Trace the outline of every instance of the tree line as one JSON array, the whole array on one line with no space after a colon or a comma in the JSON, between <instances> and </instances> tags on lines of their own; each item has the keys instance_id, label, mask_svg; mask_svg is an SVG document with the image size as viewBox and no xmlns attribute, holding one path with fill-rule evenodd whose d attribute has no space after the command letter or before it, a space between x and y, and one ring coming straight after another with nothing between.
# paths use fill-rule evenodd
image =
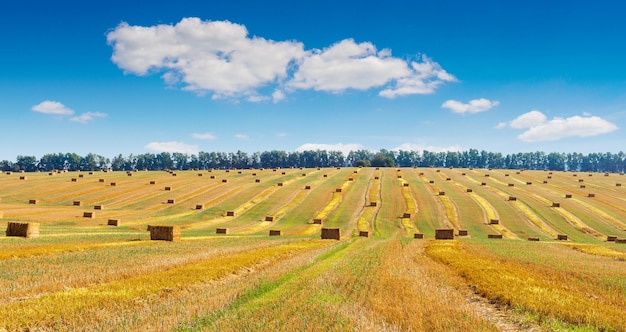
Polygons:
<instances>
[{"instance_id":1,"label":"tree line","mask_svg":"<svg viewBox=\"0 0 626 332\"><path fill-rule=\"evenodd\" d=\"M248 154L241 151L227 153L223 152L201 152L197 154L173 153L165 152L159 153L131 154L125 157L121 154L110 159L103 156L91 153L81 156L75 153L59 153L47 154L38 159L34 156L18 156L15 162L4 160L0 161L0 170L5 171L16 171L23 170L28 172L57 170L82 171L93 171L110 169L114 171L133 170L167 170L252 168L325 167L367 166L386 167L433 167L486 168L587 171L598 172L624 172L626 168L626 156L623 152L615 153L557 153L531 152L508 154L472 149L460 152L449 151L445 152L390 150L381 149L377 152L362 150L350 151L346 157L341 151L314 150L290 152L275 150Z\"/></svg>"}]
</instances>

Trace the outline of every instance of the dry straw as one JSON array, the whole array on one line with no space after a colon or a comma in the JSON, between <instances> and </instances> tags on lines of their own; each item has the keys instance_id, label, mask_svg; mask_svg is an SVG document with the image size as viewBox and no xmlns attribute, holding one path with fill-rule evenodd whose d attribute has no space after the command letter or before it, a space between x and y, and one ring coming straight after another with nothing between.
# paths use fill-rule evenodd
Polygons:
<instances>
[{"instance_id":1,"label":"dry straw","mask_svg":"<svg viewBox=\"0 0 626 332\"><path fill-rule=\"evenodd\" d=\"M7 225L6 236L15 236L29 238L35 238L39 236L40 223L25 223L9 222Z\"/></svg>"}]
</instances>

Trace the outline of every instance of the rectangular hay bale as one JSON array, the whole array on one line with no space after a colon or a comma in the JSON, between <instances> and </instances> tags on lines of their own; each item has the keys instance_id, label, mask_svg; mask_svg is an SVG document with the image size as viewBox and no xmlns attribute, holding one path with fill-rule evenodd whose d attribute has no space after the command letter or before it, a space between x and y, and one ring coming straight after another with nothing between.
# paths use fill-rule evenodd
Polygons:
<instances>
[{"instance_id":1,"label":"rectangular hay bale","mask_svg":"<svg viewBox=\"0 0 626 332\"><path fill-rule=\"evenodd\" d=\"M112 226L116 226L116 227L121 225L120 219L108 219L107 224L107 225Z\"/></svg>"},{"instance_id":2,"label":"rectangular hay bale","mask_svg":"<svg viewBox=\"0 0 626 332\"><path fill-rule=\"evenodd\" d=\"M422 239L424 238L424 234L422 233L414 233L414 239Z\"/></svg>"},{"instance_id":3,"label":"rectangular hay bale","mask_svg":"<svg viewBox=\"0 0 626 332\"><path fill-rule=\"evenodd\" d=\"M529 236L528 241L533 241L537 242L540 241L540 238L536 237L530 237Z\"/></svg>"},{"instance_id":4,"label":"rectangular hay bale","mask_svg":"<svg viewBox=\"0 0 626 332\"><path fill-rule=\"evenodd\" d=\"M622 244L626 244L626 238L621 239L619 238L615 240L615 243Z\"/></svg>"},{"instance_id":5,"label":"rectangular hay bale","mask_svg":"<svg viewBox=\"0 0 626 332\"><path fill-rule=\"evenodd\" d=\"M359 231L359 237L369 237L369 232L367 231Z\"/></svg>"},{"instance_id":6,"label":"rectangular hay bale","mask_svg":"<svg viewBox=\"0 0 626 332\"><path fill-rule=\"evenodd\" d=\"M174 241L172 242L180 241L180 226L176 225L171 226L148 226L148 230L150 233L150 240L155 240Z\"/></svg>"},{"instance_id":7,"label":"rectangular hay bale","mask_svg":"<svg viewBox=\"0 0 626 332\"><path fill-rule=\"evenodd\" d=\"M282 235L282 231L280 230L269 230L269 236L280 236Z\"/></svg>"},{"instance_id":8,"label":"rectangular hay bale","mask_svg":"<svg viewBox=\"0 0 626 332\"><path fill-rule=\"evenodd\" d=\"M459 231L458 235L461 236L467 236L468 234L468 230L459 230Z\"/></svg>"},{"instance_id":9,"label":"rectangular hay bale","mask_svg":"<svg viewBox=\"0 0 626 332\"><path fill-rule=\"evenodd\" d=\"M93 212L83 212L83 217L86 218L95 218L95 213Z\"/></svg>"},{"instance_id":10,"label":"rectangular hay bale","mask_svg":"<svg viewBox=\"0 0 626 332\"><path fill-rule=\"evenodd\" d=\"M272 216L266 216L265 219L265 221L269 222L273 222L274 221L274 217Z\"/></svg>"},{"instance_id":11,"label":"rectangular hay bale","mask_svg":"<svg viewBox=\"0 0 626 332\"><path fill-rule=\"evenodd\" d=\"M609 235L607 237L607 242L615 242L617 238L617 236L613 236Z\"/></svg>"},{"instance_id":12,"label":"rectangular hay bale","mask_svg":"<svg viewBox=\"0 0 626 332\"><path fill-rule=\"evenodd\" d=\"M493 225L495 224L499 224L499 219L491 219L489 223Z\"/></svg>"},{"instance_id":13,"label":"rectangular hay bale","mask_svg":"<svg viewBox=\"0 0 626 332\"><path fill-rule=\"evenodd\" d=\"M435 239L438 240L450 240L454 239L454 229L436 229L435 232Z\"/></svg>"},{"instance_id":14,"label":"rectangular hay bale","mask_svg":"<svg viewBox=\"0 0 626 332\"><path fill-rule=\"evenodd\" d=\"M557 240L564 240L564 241L568 240L568 236L565 234L558 234L557 236Z\"/></svg>"},{"instance_id":15,"label":"rectangular hay bale","mask_svg":"<svg viewBox=\"0 0 626 332\"><path fill-rule=\"evenodd\" d=\"M226 216L230 216L234 217L235 216L235 212L233 211L227 211L226 214Z\"/></svg>"},{"instance_id":16,"label":"rectangular hay bale","mask_svg":"<svg viewBox=\"0 0 626 332\"><path fill-rule=\"evenodd\" d=\"M340 240L340 229L338 228L322 228L321 233L321 239L329 239Z\"/></svg>"},{"instance_id":17,"label":"rectangular hay bale","mask_svg":"<svg viewBox=\"0 0 626 332\"><path fill-rule=\"evenodd\" d=\"M503 235L501 234L488 234L488 238L491 239L502 239L503 237Z\"/></svg>"},{"instance_id":18,"label":"rectangular hay bale","mask_svg":"<svg viewBox=\"0 0 626 332\"><path fill-rule=\"evenodd\" d=\"M227 234L229 233L229 229L227 228L217 228L216 230L216 234Z\"/></svg>"},{"instance_id":19,"label":"rectangular hay bale","mask_svg":"<svg viewBox=\"0 0 626 332\"><path fill-rule=\"evenodd\" d=\"M32 223L34 222L27 223L9 222L7 225L6 236L13 236L29 238L35 238L39 237L40 223Z\"/></svg>"}]
</instances>

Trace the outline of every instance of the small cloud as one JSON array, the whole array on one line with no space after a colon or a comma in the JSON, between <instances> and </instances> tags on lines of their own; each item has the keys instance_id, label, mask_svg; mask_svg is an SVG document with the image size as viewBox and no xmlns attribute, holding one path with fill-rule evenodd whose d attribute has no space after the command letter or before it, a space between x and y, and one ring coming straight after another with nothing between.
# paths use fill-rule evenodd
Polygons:
<instances>
[{"instance_id":1,"label":"small cloud","mask_svg":"<svg viewBox=\"0 0 626 332\"><path fill-rule=\"evenodd\" d=\"M443 103L441 107L446 108L451 110L455 113L463 114L468 113L472 114L486 111L494 107L499 105L499 101L493 101L483 98L472 100L467 103L463 103L455 100L449 100Z\"/></svg>"},{"instance_id":2,"label":"small cloud","mask_svg":"<svg viewBox=\"0 0 626 332\"><path fill-rule=\"evenodd\" d=\"M77 122L84 124L92 121L96 118L102 118L107 116L107 114L98 112L87 112L75 117L70 118L70 121Z\"/></svg>"},{"instance_id":3,"label":"small cloud","mask_svg":"<svg viewBox=\"0 0 626 332\"><path fill-rule=\"evenodd\" d=\"M216 139L216 136L211 133L193 133L192 136L193 138L203 140L212 140Z\"/></svg>"},{"instance_id":4,"label":"small cloud","mask_svg":"<svg viewBox=\"0 0 626 332\"><path fill-rule=\"evenodd\" d=\"M496 127L496 129L502 129L507 127L508 125L508 123L506 122L500 122Z\"/></svg>"},{"instance_id":5,"label":"small cloud","mask_svg":"<svg viewBox=\"0 0 626 332\"><path fill-rule=\"evenodd\" d=\"M144 147L148 150L156 152L167 152L171 153L176 152L190 154L198 154L200 148L196 145L190 145L180 142L170 142L151 142Z\"/></svg>"},{"instance_id":6,"label":"small cloud","mask_svg":"<svg viewBox=\"0 0 626 332\"><path fill-rule=\"evenodd\" d=\"M589 137L609 133L619 129L616 125L596 116L590 116L585 114L582 116L574 116L566 118L556 117L549 121L541 111L533 110L533 111L523 114L508 123L508 126L515 129L527 129L522 134L518 135L517 139L526 142L554 141L570 137ZM501 123L498 128L503 127ZM503 126L506 127L506 122Z\"/></svg>"},{"instance_id":7,"label":"small cloud","mask_svg":"<svg viewBox=\"0 0 626 332\"><path fill-rule=\"evenodd\" d=\"M404 143L391 150L397 151L401 150L406 151L416 151L420 152L425 150L431 152L459 152L463 150L460 145L444 146L433 146L424 144L412 143Z\"/></svg>"},{"instance_id":8,"label":"small cloud","mask_svg":"<svg viewBox=\"0 0 626 332\"><path fill-rule=\"evenodd\" d=\"M235 134L234 137L241 140L247 140L250 138L247 135L243 134Z\"/></svg>"},{"instance_id":9,"label":"small cloud","mask_svg":"<svg viewBox=\"0 0 626 332\"><path fill-rule=\"evenodd\" d=\"M286 96L284 92L280 90L277 90L272 93L272 99L274 103L280 102L286 98Z\"/></svg>"},{"instance_id":10,"label":"small cloud","mask_svg":"<svg viewBox=\"0 0 626 332\"><path fill-rule=\"evenodd\" d=\"M310 143L306 143L295 149L296 152L309 151L323 150L330 151L341 151L346 157L350 151L354 151L362 149L362 145L358 144L345 144L341 143L333 144L324 144Z\"/></svg>"},{"instance_id":11,"label":"small cloud","mask_svg":"<svg viewBox=\"0 0 626 332\"><path fill-rule=\"evenodd\" d=\"M282 137L280 138L284 137L286 137L289 135L286 133L276 133L275 136L278 137Z\"/></svg>"},{"instance_id":12,"label":"small cloud","mask_svg":"<svg viewBox=\"0 0 626 332\"><path fill-rule=\"evenodd\" d=\"M68 108L60 102L46 100L32 107L32 110L38 112L46 114L61 115L69 115L74 114L74 111Z\"/></svg>"}]
</instances>

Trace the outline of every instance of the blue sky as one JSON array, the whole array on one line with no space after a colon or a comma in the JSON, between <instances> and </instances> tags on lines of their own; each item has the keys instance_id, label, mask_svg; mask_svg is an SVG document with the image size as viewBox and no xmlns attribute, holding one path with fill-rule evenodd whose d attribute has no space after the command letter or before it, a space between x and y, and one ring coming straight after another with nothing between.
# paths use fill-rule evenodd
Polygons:
<instances>
[{"instance_id":1,"label":"blue sky","mask_svg":"<svg viewBox=\"0 0 626 332\"><path fill-rule=\"evenodd\" d=\"M287 1L154 1L147 5L132 1L12 1L0 4L0 122L3 133L0 159L15 160L15 156L63 152L96 153L109 157L139 153L215 151L219 152L314 149L427 149L431 151L476 149L506 153L534 151L557 152L619 152L626 144L626 20L622 18L626 5L619 1L321 1L309 2Z\"/></svg>"}]
</instances>

